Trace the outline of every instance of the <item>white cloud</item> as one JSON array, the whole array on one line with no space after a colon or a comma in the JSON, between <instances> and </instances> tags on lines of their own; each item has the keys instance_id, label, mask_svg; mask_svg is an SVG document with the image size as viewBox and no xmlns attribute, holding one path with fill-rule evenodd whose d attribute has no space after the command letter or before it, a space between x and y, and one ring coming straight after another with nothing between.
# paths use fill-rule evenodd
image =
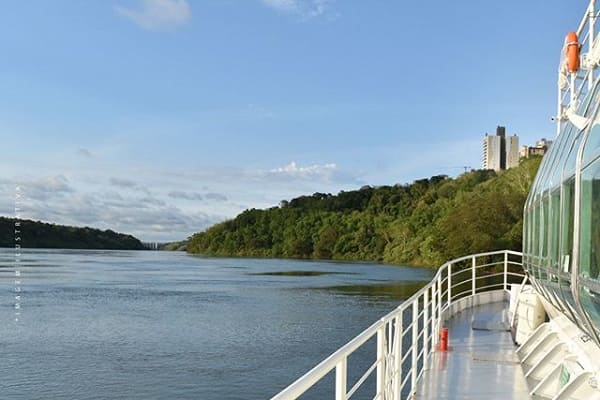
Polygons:
<instances>
[{"instance_id":1,"label":"white cloud","mask_svg":"<svg viewBox=\"0 0 600 400\"><path fill-rule=\"evenodd\" d=\"M110 185L118 187L122 189L128 189L136 191L143 192L150 195L150 190L142 184L133 181L128 179L115 177L111 177L109 180Z\"/></svg>"},{"instance_id":2,"label":"white cloud","mask_svg":"<svg viewBox=\"0 0 600 400\"><path fill-rule=\"evenodd\" d=\"M149 30L159 30L172 29L183 25L191 20L191 10L187 0L139 0L139 4L136 8L120 6L115 6L115 11L119 14L129 19L142 28Z\"/></svg>"},{"instance_id":3,"label":"white cloud","mask_svg":"<svg viewBox=\"0 0 600 400\"><path fill-rule=\"evenodd\" d=\"M219 201L224 202L222 201L227 201L228 199L226 195L219 193L206 193L205 197L209 200Z\"/></svg>"},{"instance_id":4,"label":"white cloud","mask_svg":"<svg viewBox=\"0 0 600 400\"><path fill-rule=\"evenodd\" d=\"M263 3L268 6L281 11L291 12L297 10L298 4L297 5L297 0L262 0Z\"/></svg>"},{"instance_id":5,"label":"white cloud","mask_svg":"<svg viewBox=\"0 0 600 400\"><path fill-rule=\"evenodd\" d=\"M261 0L263 4L278 11L289 14L297 14L304 18L311 18L329 14L331 7L335 0Z\"/></svg>"},{"instance_id":6,"label":"white cloud","mask_svg":"<svg viewBox=\"0 0 600 400\"><path fill-rule=\"evenodd\" d=\"M31 199L36 199L41 200L57 196L61 197L67 193L73 192L73 188L69 184L68 179L62 175L56 175L30 180L22 180L18 183L21 186L26 198Z\"/></svg>"},{"instance_id":7,"label":"white cloud","mask_svg":"<svg viewBox=\"0 0 600 400\"><path fill-rule=\"evenodd\" d=\"M174 199L178 199L196 201L210 200L223 202L228 200L227 196L221 193L216 193L212 192L203 194L196 192L188 192L177 190L173 190L168 193L168 196Z\"/></svg>"},{"instance_id":8,"label":"white cloud","mask_svg":"<svg viewBox=\"0 0 600 400\"><path fill-rule=\"evenodd\" d=\"M137 186L137 184L133 181L127 179L121 178L112 177L109 181L111 185L124 188L133 188Z\"/></svg>"},{"instance_id":9,"label":"white cloud","mask_svg":"<svg viewBox=\"0 0 600 400\"><path fill-rule=\"evenodd\" d=\"M191 200L196 200L200 201L204 199L203 198L202 194L195 192L187 192L176 190L168 193L168 196L172 198L178 199Z\"/></svg>"},{"instance_id":10,"label":"white cloud","mask_svg":"<svg viewBox=\"0 0 600 400\"><path fill-rule=\"evenodd\" d=\"M335 171L337 167L335 163L322 164L324 165L315 164L307 166L302 167L297 165L295 161L291 161L288 165L270 170L271 173L284 174L292 176L301 177L305 177L319 175L328 175Z\"/></svg>"},{"instance_id":11,"label":"white cloud","mask_svg":"<svg viewBox=\"0 0 600 400\"><path fill-rule=\"evenodd\" d=\"M340 190L350 190L365 184L354 176L348 174L332 163L299 164L293 161L278 168L262 169L244 167L208 166L202 168L170 169L147 167L135 167L102 162L101 157L93 157L82 166L75 162L70 166L53 167L49 165L39 166L32 165L17 178L0 176L0 215L14 216L14 186L19 183L23 194L22 217L67 225L88 226L132 234L143 240L157 241L180 240L217 222L233 217L247 208L268 208L276 205L282 200L316 192L336 192Z\"/></svg>"}]
</instances>

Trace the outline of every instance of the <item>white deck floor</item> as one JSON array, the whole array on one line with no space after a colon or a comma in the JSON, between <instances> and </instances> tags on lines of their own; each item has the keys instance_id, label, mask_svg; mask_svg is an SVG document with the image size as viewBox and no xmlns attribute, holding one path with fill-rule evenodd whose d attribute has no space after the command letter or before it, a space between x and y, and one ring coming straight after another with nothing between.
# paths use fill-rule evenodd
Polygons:
<instances>
[{"instance_id":1,"label":"white deck floor","mask_svg":"<svg viewBox=\"0 0 600 400\"><path fill-rule=\"evenodd\" d=\"M508 302L498 302L479 306L462 311L453 317L446 325L449 329L449 352L436 351L432 356L418 385L415 399L484 399L489 400L530 399L524 375L515 352L516 348L510 333L502 328L508 325L506 313Z\"/></svg>"}]
</instances>

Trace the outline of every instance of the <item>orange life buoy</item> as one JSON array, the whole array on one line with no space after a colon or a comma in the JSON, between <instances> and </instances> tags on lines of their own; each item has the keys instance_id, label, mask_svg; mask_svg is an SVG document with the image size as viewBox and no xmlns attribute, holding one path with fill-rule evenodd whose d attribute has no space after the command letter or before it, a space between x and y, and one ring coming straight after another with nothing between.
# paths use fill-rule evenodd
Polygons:
<instances>
[{"instance_id":1,"label":"orange life buoy","mask_svg":"<svg viewBox=\"0 0 600 400\"><path fill-rule=\"evenodd\" d=\"M575 32L571 31L567 35L565 39L565 53L568 70L569 72L573 73L578 71L580 64L579 51L580 53L580 45L578 41L578 37Z\"/></svg>"}]
</instances>

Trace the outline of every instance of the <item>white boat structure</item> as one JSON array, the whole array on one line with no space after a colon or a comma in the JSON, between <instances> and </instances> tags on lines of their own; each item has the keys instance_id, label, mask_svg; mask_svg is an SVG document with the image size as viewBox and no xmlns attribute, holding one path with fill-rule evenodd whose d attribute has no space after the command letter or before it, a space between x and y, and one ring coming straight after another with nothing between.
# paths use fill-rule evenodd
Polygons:
<instances>
[{"instance_id":1,"label":"white boat structure","mask_svg":"<svg viewBox=\"0 0 600 400\"><path fill-rule=\"evenodd\" d=\"M600 16L594 0L591 0L577 30L567 35L559 68L557 124L558 135L551 149L543 159L524 209L523 252L499 251L472 255L448 262L440 267L432 281L390 313L382 318L271 399L324 398L311 396L312 389L328 380L329 398L337 400L364 398L384 400L401 399L600 399L600 80L597 75L600 64L600 35L596 36L596 22ZM357 372L353 362L357 353L367 354L372 363Z\"/></svg>"}]
</instances>

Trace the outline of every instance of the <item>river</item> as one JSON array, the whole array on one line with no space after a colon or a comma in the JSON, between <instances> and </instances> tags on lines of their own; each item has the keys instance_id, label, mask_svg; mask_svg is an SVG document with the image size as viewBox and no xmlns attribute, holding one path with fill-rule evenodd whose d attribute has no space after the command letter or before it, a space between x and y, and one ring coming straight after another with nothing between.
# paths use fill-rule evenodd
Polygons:
<instances>
[{"instance_id":1,"label":"river","mask_svg":"<svg viewBox=\"0 0 600 400\"><path fill-rule=\"evenodd\" d=\"M0 397L7 399L263 399L271 397L313 366L395 307L434 275L430 269L386 266L376 264L262 259L205 258L178 252L49 250L25 249L17 256L14 249L0 249L0 347L2 358L0 365ZM311 398L321 397L317 391Z\"/></svg>"}]
</instances>

